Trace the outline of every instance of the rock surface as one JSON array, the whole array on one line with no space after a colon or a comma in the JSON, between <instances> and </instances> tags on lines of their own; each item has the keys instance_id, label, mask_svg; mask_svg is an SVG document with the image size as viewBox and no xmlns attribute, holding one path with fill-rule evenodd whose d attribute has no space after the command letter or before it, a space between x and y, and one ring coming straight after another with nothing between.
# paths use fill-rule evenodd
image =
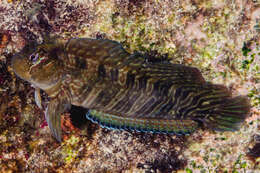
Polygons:
<instances>
[{"instance_id":1,"label":"rock surface","mask_svg":"<svg viewBox=\"0 0 260 173\"><path fill-rule=\"evenodd\" d=\"M259 142L258 138L260 129L260 76L259 72L260 60L260 7L258 1L244 1L240 0L229 2L222 0L196 1L186 0L179 1L163 0L154 1L150 0L95 0L91 1L71 0L25 0L21 1L11 0L0 0L0 172L164 172L260 172ZM27 83L16 77L10 65L11 56L19 51L29 40L36 39L41 43L45 33L49 33L67 38L78 37L105 38L118 41L130 52L137 51L168 57L173 63L179 63L194 66L200 69L206 79L229 87L235 95L249 95L252 104L251 114L239 131L224 133L200 130L189 136L156 135L123 131L112 131L104 129L84 119L83 111L78 111L78 107L64 114L62 121L63 131L66 135L66 140L59 145L51 136L44 117L44 112L36 106L33 95L34 89ZM41 93L45 104L49 101L45 93Z\"/></svg>"}]
</instances>

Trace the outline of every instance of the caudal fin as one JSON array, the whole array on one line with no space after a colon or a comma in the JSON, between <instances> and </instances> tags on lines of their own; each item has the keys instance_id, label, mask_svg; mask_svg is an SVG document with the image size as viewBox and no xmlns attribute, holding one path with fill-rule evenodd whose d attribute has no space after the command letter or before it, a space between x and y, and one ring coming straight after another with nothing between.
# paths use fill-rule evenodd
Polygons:
<instances>
[{"instance_id":1,"label":"caudal fin","mask_svg":"<svg viewBox=\"0 0 260 173\"><path fill-rule=\"evenodd\" d=\"M207 84L206 89L211 91L210 97L208 97L198 110L198 119L203 122L203 125L208 128L221 131L231 131L238 130L238 129L243 121L245 120L248 115L250 111L250 104L248 98L245 96L241 96L231 97L231 95L230 91L228 91L226 87L219 85ZM206 109L209 108L210 106L210 109Z\"/></svg>"},{"instance_id":2,"label":"caudal fin","mask_svg":"<svg viewBox=\"0 0 260 173\"><path fill-rule=\"evenodd\" d=\"M214 113L210 119L210 123L214 123L212 125L212 129L224 131L228 130L237 130L240 126L241 123L245 120L248 115L250 110L250 106L249 101L246 96L238 96L236 97L227 99L223 101L223 103L218 106L214 112Z\"/></svg>"}]
</instances>

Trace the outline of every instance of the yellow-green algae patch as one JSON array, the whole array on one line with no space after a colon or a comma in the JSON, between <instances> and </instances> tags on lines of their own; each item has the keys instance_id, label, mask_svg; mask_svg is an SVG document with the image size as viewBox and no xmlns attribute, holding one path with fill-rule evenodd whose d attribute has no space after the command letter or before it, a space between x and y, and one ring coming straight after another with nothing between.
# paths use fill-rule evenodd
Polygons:
<instances>
[{"instance_id":1,"label":"yellow-green algae patch","mask_svg":"<svg viewBox=\"0 0 260 173\"><path fill-rule=\"evenodd\" d=\"M68 164L72 162L73 162L73 161L76 157L77 156L79 151L78 150L77 146L79 142L79 137L76 137L73 135L63 143L62 148L62 152L64 155L65 160L66 164Z\"/></svg>"}]
</instances>

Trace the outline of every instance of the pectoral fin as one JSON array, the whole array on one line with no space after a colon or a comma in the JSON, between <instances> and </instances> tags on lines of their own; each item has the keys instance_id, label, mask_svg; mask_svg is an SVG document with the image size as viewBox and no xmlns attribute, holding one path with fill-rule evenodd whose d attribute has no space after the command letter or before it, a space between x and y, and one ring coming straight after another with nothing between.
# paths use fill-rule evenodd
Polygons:
<instances>
[{"instance_id":1,"label":"pectoral fin","mask_svg":"<svg viewBox=\"0 0 260 173\"><path fill-rule=\"evenodd\" d=\"M65 99L59 99L58 98L51 100L50 103L49 103L45 113L45 117L52 134L60 143L62 140L61 121L61 114L66 111L66 110L70 108L70 103Z\"/></svg>"},{"instance_id":2,"label":"pectoral fin","mask_svg":"<svg viewBox=\"0 0 260 173\"><path fill-rule=\"evenodd\" d=\"M40 89L39 88L35 88L35 92L34 95L36 104L41 110L42 108L42 103L41 105L42 101L41 103Z\"/></svg>"}]
</instances>

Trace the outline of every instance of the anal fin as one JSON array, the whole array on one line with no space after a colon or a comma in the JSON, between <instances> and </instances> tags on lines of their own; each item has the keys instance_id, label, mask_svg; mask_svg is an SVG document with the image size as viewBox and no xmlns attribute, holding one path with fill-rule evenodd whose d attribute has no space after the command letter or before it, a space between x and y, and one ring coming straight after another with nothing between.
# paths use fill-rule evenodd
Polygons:
<instances>
[{"instance_id":1,"label":"anal fin","mask_svg":"<svg viewBox=\"0 0 260 173\"><path fill-rule=\"evenodd\" d=\"M198 127L198 123L192 120L182 120L164 119L146 118L142 118L126 117L103 113L95 110L91 110L87 113L86 117L93 122L98 124L102 126L101 127L110 129L129 130L143 132L159 133L172 134L189 134L196 130Z\"/></svg>"}]
</instances>

